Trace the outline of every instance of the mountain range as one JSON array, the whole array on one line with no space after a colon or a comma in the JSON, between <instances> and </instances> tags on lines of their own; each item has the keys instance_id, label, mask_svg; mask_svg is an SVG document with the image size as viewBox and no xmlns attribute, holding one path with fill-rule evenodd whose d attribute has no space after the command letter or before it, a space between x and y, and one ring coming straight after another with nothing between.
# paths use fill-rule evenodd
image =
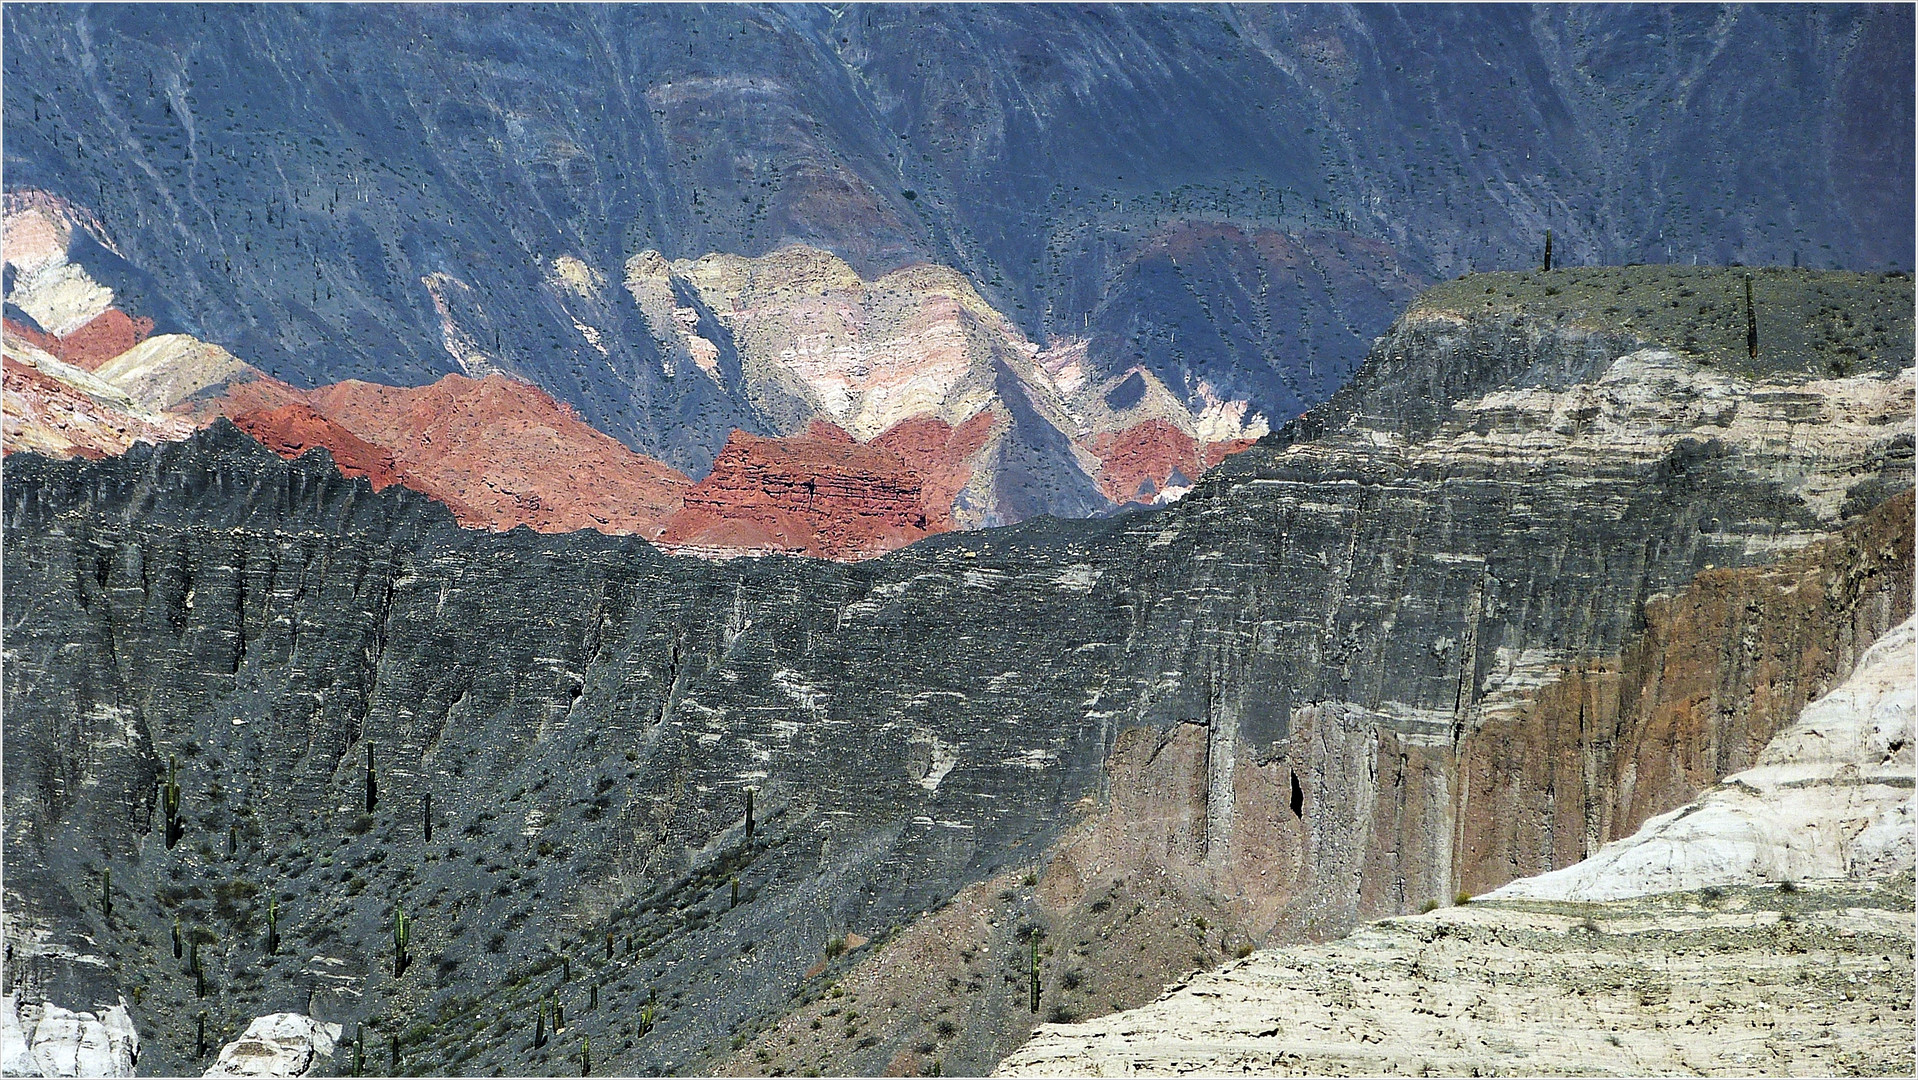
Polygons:
<instances>
[{"instance_id":1,"label":"mountain range","mask_svg":"<svg viewBox=\"0 0 1918 1080\"><path fill-rule=\"evenodd\" d=\"M865 444L906 419L989 425L985 438L942 448L917 497L876 475L854 498L917 508L865 537L871 514L814 505L812 519L854 529L817 551L869 554L949 520L957 528L1086 514L1178 496L1218 457L1313 406L1343 382L1390 320L1426 284L1467 272L1535 266L1550 231L1558 263L1726 262L1911 269L1910 141L1882 136L1911 126L1910 12L1900 7L521 7L438 9L278 6L220 20L212 8L9 7L6 26L9 215L28 201L84 223L37 277L9 250L8 315L21 328L106 360L139 334L212 343L300 391L351 380L415 388L454 375L504 375L570 407L581 421L651 460L647 527L604 506L558 521L647 530L731 445L727 499L737 499L740 457L793 474L781 443L825 422ZM810 550L754 485L758 525L716 533L702 511L673 531L695 549Z\"/></svg>"}]
</instances>

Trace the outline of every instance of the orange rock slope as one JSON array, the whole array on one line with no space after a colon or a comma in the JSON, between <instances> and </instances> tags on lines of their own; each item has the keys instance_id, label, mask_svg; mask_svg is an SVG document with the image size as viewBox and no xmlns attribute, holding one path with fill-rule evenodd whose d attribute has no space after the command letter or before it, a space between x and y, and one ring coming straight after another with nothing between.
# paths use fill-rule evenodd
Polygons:
<instances>
[{"instance_id":1,"label":"orange rock slope","mask_svg":"<svg viewBox=\"0 0 1918 1080\"><path fill-rule=\"evenodd\" d=\"M110 360L143 341L152 333L154 322L150 318L130 316L117 308L110 307L77 329L58 337L7 320L6 328L61 360L87 371L94 371Z\"/></svg>"},{"instance_id":2,"label":"orange rock slope","mask_svg":"<svg viewBox=\"0 0 1918 1080\"><path fill-rule=\"evenodd\" d=\"M402 481L391 450L365 442L306 403L294 403L277 408L240 413L231 418L237 427L280 456L293 460L316 448L326 448L340 472L349 477L365 477L376 491Z\"/></svg>"},{"instance_id":3,"label":"orange rock slope","mask_svg":"<svg viewBox=\"0 0 1918 1080\"><path fill-rule=\"evenodd\" d=\"M935 533L955 529L951 511L954 499L972 475L970 459L984 444L994 421L988 410L955 427L926 416L902 422L865 444L829 422L816 421L801 435L774 439L733 431L708 476L685 493L684 505L659 538L664 546L694 555L782 551L847 560L877 556Z\"/></svg>"},{"instance_id":4,"label":"orange rock slope","mask_svg":"<svg viewBox=\"0 0 1918 1080\"><path fill-rule=\"evenodd\" d=\"M465 526L507 529L522 524L543 532L564 532L587 528L654 538L679 506L688 478L656 460L634 452L589 425L572 410L531 385L496 374L478 380L451 374L428 386L403 389L350 380L315 390L308 395L318 413L359 439L390 451L401 482L446 503ZM327 445L324 431L314 430L315 445Z\"/></svg>"},{"instance_id":5,"label":"orange rock slope","mask_svg":"<svg viewBox=\"0 0 1918 1080\"><path fill-rule=\"evenodd\" d=\"M1158 501L1169 489L1178 494L1226 457L1253 444L1254 439L1236 439L1220 442L1202 443L1164 419L1151 419L1120 431L1099 433L1089 441L1089 448L1101 464L1096 480L1101 493L1115 503Z\"/></svg>"}]
</instances>

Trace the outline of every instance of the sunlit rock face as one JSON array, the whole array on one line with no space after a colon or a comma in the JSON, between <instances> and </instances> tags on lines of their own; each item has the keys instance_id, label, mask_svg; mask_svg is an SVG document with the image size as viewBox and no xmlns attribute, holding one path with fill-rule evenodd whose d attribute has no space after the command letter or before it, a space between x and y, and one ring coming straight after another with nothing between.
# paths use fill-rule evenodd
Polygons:
<instances>
[{"instance_id":1,"label":"sunlit rock face","mask_svg":"<svg viewBox=\"0 0 1918 1080\"><path fill-rule=\"evenodd\" d=\"M246 967L212 969L226 1032L276 1011L359 1025L431 987L478 1014L516 1017L514 1037L476 1039L456 1023L403 1045L402 1069L524 1073L559 1067L517 1034L553 992L605 1071L881 1071L930 1039L946 1072L986 1071L1052 1010L1143 1004L1165 984L1248 944L1309 941L1578 861L1739 772L1911 611L1910 283L1874 275L1754 271L1761 339L1755 357L1707 298L1744 297L1743 271L1637 268L1468 278L1427 292L1333 401L1218 465L1174 504L1107 519L945 533L856 565L786 557L710 561L673 556L634 536L461 529L448 509L397 484L377 492L312 455L287 462L228 424L94 463L15 453L5 466L8 910L44 944L13 968L27 993L77 1011L117 999L141 970L142 1052L158 1071L185 1071L198 996L167 948L173 920L245 946ZM968 991L969 963L1023 960L1031 925L1079 959L1046 968L1037 1016L1022 995ZM844 978L871 1026L810 1050L798 1000ZM176 757L188 838L167 849L154 792ZM400 976L390 964L395 906L417 918L419 958ZM657 990L660 1023L628 1048L618 1027ZM270 897L286 944L272 956L253 946ZM874 499L875 516L906 513L905 488ZM921 448L958 439L964 425L913 433ZM364 810L367 754L379 770L379 806ZM196 899L184 881L246 882ZM1687 289L1693 303L1657 310L1645 300ZM1819 329L1825 306L1863 314ZM857 439L819 427L818 445Z\"/></svg>"},{"instance_id":2,"label":"sunlit rock face","mask_svg":"<svg viewBox=\"0 0 1918 1080\"><path fill-rule=\"evenodd\" d=\"M569 9L265 9L222 22L185 8L23 8L8 14L7 180L91 209L138 275L78 257L122 312L221 346L284 382L307 388L347 379L420 386L448 373L518 375L577 408L586 422L690 476L703 476L734 428L773 437L806 428L730 370L729 343L694 295L624 288L634 256L764 258L799 244L844 259L866 283L918 266L948 267L1043 349L1082 339L1097 382L1142 365L1189 405L1201 384L1279 425L1323 399L1352 372L1412 290L1465 272L1537 266L1547 228L1561 265L1688 263L1910 269L1912 207L1910 13L1898 7L1699 9L1208 7L902 10L629 6ZM862 440L890 425L887 403L941 378L923 371L906 387L845 371L810 377L848 399L846 415L823 414ZM60 335L100 301L84 284L66 292L41 330Z\"/></svg>"},{"instance_id":3,"label":"sunlit rock face","mask_svg":"<svg viewBox=\"0 0 1918 1080\"><path fill-rule=\"evenodd\" d=\"M307 1075L333 1054L342 1032L342 1025L317 1021L311 1017L293 1013L276 1013L254 1018L240 1037L222 1047L213 1066L203 1074L209 1077L295 1077Z\"/></svg>"},{"instance_id":4,"label":"sunlit rock face","mask_svg":"<svg viewBox=\"0 0 1918 1080\"><path fill-rule=\"evenodd\" d=\"M1911 1072L1913 831L1914 626L1908 618L1865 651L1849 675L1770 739L1755 764L1568 867L1517 880L1460 908L1379 922L1333 944L1268 951L1175 988L1155 1003L1082 1025L1049 1025L1001 1064L997 1075L1167 1075L1253 1071L1403 1075L1524 1072L1535 1075L1637 1075L1698 1070L1769 1075L1814 1072L1901 1075ZM1833 1039L1805 1040L1806 1030L1831 1032Z\"/></svg>"},{"instance_id":5,"label":"sunlit rock face","mask_svg":"<svg viewBox=\"0 0 1918 1080\"><path fill-rule=\"evenodd\" d=\"M663 464L633 452L581 421L575 412L529 384L497 374L475 380L451 374L424 388L396 388L349 381L315 391L311 398L325 415L363 439L391 450L397 468L412 486L449 505L464 525L501 530L524 524L546 533L586 529L655 536L677 506L687 479Z\"/></svg>"},{"instance_id":6,"label":"sunlit rock face","mask_svg":"<svg viewBox=\"0 0 1918 1080\"><path fill-rule=\"evenodd\" d=\"M125 1001L87 1011L74 1011L48 1001L30 1001L17 991L7 993L0 1010L0 1075L15 1077L133 1077L139 1056L139 1039Z\"/></svg>"},{"instance_id":7,"label":"sunlit rock face","mask_svg":"<svg viewBox=\"0 0 1918 1080\"><path fill-rule=\"evenodd\" d=\"M790 468L823 460L802 435L806 426L822 420L853 437L842 445L882 443L886 434L928 421L980 433L942 451L920 480L946 492L927 504L932 517L963 528L1014 522L1038 513L1077 517L1115 505L1176 499L1209 467L1270 429L1246 400L1222 401L1210 384L1200 384L1187 401L1145 368L1135 365L1109 378L1096 377L1083 340L1066 340L1042 350L1014 322L988 304L962 274L945 267L921 264L865 281L844 259L797 244L756 259L723 255L669 262L656 251L641 252L626 263L625 285L645 313L668 371L697 373L722 386L734 372L758 411L791 434L751 442L756 461L791 454ZM738 464L723 452L711 482L725 486ZM841 479L865 467L849 458L832 466ZM956 488L938 478L957 469L967 473ZM805 550L797 532L783 548Z\"/></svg>"}]
</instances>

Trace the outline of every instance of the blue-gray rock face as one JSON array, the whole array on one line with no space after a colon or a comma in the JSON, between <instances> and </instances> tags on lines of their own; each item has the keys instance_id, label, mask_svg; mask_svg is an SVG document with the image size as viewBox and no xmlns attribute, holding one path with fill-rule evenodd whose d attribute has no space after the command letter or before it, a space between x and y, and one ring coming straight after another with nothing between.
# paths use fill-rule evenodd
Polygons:
<instances>
[{"instance_id":1,"label":"blue-gray rock face","mask_svg":"<svg viewBox=\"0 0 1918 1080\"><path fill-rule=\"evenodd\" d=\"M1215 860L1258 839L1232 830L1264 813L1212 790L1241 760L1292 770L1292 817L1310 836L1301 888L1323 928L1416 902L1405 883L1445 882L1454 853L1443 816L1367 833L1394 813L1383 779L1366 777L1366 738L1453 749L1492 710L1579 658L1616 656L1640 629L1646 600L1678 591L1704 569L1760 564L1830 532L1911 483L1910 280L1778 274L1761 298L1849 296L1861 319L1841 378L1794 349L1731 369L1667 350L1647 332L1599 331L1514 296L1540 281L1497 276L1454 283L1424 300L1383 342L1360 379L1310 418L1243 453L1166 511L939 537L854 567L777 557L716 564L666 557L631 537L468 533L421 495L342 479L319 453L286 463L223 423L187 441L91 464L12 456L4 484L8 924L39 928L16 942L10 978L76 1008L124 992L140 1025L143 1069L178 1072L195 1064L193 1015L210 1011L216 1047L250 1017L282 1010L368 1028L367 1055L379 1069L397 1033L406 1069L525 1072L562 1067L583 1032L606 1071L697 1070L786 1009L834 935L906 924L968 884L1032 861L1088 806L1119 803L1108 764L1125 731L1205 728L1204 849ZM1909 600L1910 538L1858 556L1857 581L1831 594L1864 641ZM1625 295L1666 270L1552 276L1548 296ZM534 1049L535 1013L549 992L564 1004L566 1039ZM205 999L170 948L176 916L208 979ZM394 974L394 911L412 915L411 965ZM167 846L163 791L177 781L183 836ZM658 991L659 1025L638 1031L638 1011ZM271 899L283 947L263 949ZM432 793L433 839L424 837L422 797ZM1743 277L1697 274L1697 291Z\"/></svg>"},{"instance_id":2,"label":"blue-gray rock face","mask_svg":"<svg viewBox=\"0 0 1918 1080\"><path fill-rule=\"evenodd\" d=\"M1142 362L1186 395L1203 382L1282 423L1339 387L1418 285L1462 272L1535 266L1548 227L1561 264L1695 261L1879 269L1912 267L1912 13L1901 7L954 7L527 6L514 9L14 5L6 12L6 183L51 190L98 212L127 257L93 259L125 304L305 386L350 377L417 385L453 369L442 320L624 441L697 476L733 427L776 433L735 384L665 374L643 313L616 287L595 304L550 287L548 267L568 255L617 284L626 260L647 247L677 258L808 243L841 253L867 274L924 259L958 267L1037 341L1084 335L1107 373ZM606 353L574 331L576 319L597 328Z\"/></svg>"}]
</instances>

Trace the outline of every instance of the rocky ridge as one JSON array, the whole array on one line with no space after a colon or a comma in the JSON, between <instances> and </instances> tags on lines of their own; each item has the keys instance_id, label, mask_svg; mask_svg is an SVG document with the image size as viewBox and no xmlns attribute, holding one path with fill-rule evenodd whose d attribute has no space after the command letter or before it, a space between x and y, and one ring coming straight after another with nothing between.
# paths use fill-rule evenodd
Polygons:
<instances>
[{"instance_id":1,"label":"rocky ridge","mask_svg":"<svg viewBox=\"0 0 1918 1080\"><path fill-rule=\"evenodd\" d=\"M1770 741L1756 765L1571 866L1520 881L1445 911L1381 922L1332 944L1263 953L1184 983L1150 1006L1079 1025L1048 1026L1002 1064L996 1075L1134 1076L1203 1073L1434 1075L1906 1074L1912 1070L1912 835L1914 626L1908 619L1867 650L1853 673Z\"/></svg>"},{"instance_id":2,"label":"rocky ridge","mask_svg":"<svg viewBox=\"0 0 1918 1080\"><path fill-rule=\"evenodd\" d=\"M16 375L11 382L8 448L105 453L226 415L288 455L323 446L350 474L391 478L445 501L468 526L559 531L586 528L658 538L669 524L674 551L714 556L783 551L850 559L871 557L935 532L1009 522L1043 512L1082 516L1125 503L1173 500L1206 469L1268 429L1246 401L1223 401L1202 381L1190 407L1142 367L1098 383L1087 380L1084 342L1066 342L1046 356L952 269L918 265L866 283L842 259L798 245L756 259L714 256L670 265L654 251L629 259L623 281L673 372L675 363L749 399L760 422L786 434L759 436L735 429L690 506L681 506L687 478L651 458L627 450L487 355L462 325L452 283L434 287L450 351L467 373L409 390L350 380L305 392L265 375L223 348L182 333L148 336L152 319L135 324L111 305L116 294L94 277L73 238L76 228L104 243L98 222L51 196L26 192L9 205L20 266L9 292L10 309L31 322L30 310L73 330L63 338L9 320ZM576 256L554 258L548 284L587 318L608 300L605 277ZM84 353L96 379L78 379L79 367L26 358ZM576 320L577 331L596 344L605 339L594 325ZM804 509L781 505L790 489L805 491ZM819 423L858 438L818 439Z\"/></svg>"},{"instance_id":3,"label":"rocky ridge","mask_svg":"<svg viewBox=\"0 0 1918 1080\"><path fill-rule=\"evenodd\" d=\"M1908 339L1866 349L1842 377L1809 356L1765 350L1734 373L1683 350L1683 320L1625 334L1587 327L1528 300L1499 311L1427 310L1401 321L1348 392L1215 469L1175 505L1122 518L945 534L857 566L777 558L711 563L666 557L635 538L462 531L444 509L396 486L379 493L310 457L287 463L228 425L96 463L7 459L8 910L98 942L101 970L38 951L9 971L32 996L76 1009L126 996L156 1069L182 1069L193 1010L209 1008L221 1041L278 1010L405 1035L404 1068L519 1072L576 1068L571 1044L531 1045L536 1003L555 994L606 1070L785 1069L990 1068L1032 1024L1023 978L1029 929L1042 930L1042 1016L1123 1007L1232 947L1335 937L1359 923L1574 862L1752 763L1766 741L1911 611L1910 419ZM200 936L212 996L200 1000L164 953L173 916ZM189 838L167 849L153 792L176 758ZM1125 928L1160 899L1208 914L1208 927L1156 925L1139 954ZM890 950L924 947L931 999L889 992ZM386 961L395 906L418 918L417 961L398 977ZM786 1021L837 1007L829 1044L787 1043ZM1846 275L1832 287L1908 304L1906 281ZM290 948L265 956L257 943L268 896ZM941 920L978 918L976 948L957 932L926 945ZM363 809L364 761L379 767L379 808ZM657 993L657 1023L641 1032L637 1010ZM418 826L426 792L433 792L433 840ZM111 868L112 914L96 902Z\"/></svg>"},{"instance_id":4,"label":"rocky ridge","mask_svg":"<svg viewBox=\"0 0 1918 1080\"><path fill-rule=\"evenodd\" d=\"M867 281L919 264L952 267L1036 343L1085 338L1094 382L1140 365L1190 403L1200 382L1281 424L1341 386L1417 287L1471 270L1535 266L1548 228L1562 264L1685 263L1912 269L1911 14L1901 8L1284 8L1244 7L924 11L764 7L347 11L262 8L220 24L187 9L21 8L8 16L8 182L91 204L128 258L152 276L113 275L126 311L232 350L286 383L427 385L446 373L517 372L635 450L699 477L735 427L764 437L803 431L805 423L766 423L742 388L669 373L653 322L620 286L628 259L650 249L673 262L719 252L760 258L797 244L842 256ZM464 87L457 104L419 89Z\"/></svg>"}]
</instances>

